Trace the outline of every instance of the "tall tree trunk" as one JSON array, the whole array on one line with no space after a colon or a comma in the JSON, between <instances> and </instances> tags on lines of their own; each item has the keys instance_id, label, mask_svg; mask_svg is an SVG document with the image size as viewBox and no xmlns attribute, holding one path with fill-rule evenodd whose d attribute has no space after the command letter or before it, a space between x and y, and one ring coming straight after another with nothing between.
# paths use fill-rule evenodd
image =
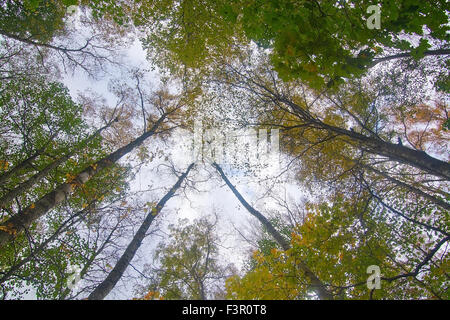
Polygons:
<instances>
[{"instance_id":1,"label":"tall tree trunk","mask_svg":"<svg viewBox=\"0 0 450 320\"><path fill-rule=\"evenodd\" d=\"M290 249L290 245L283 237L274 227L270 221L262 215L259 211L255 209L248 203L231 183L228 179L219 165L213 162L213 165L227 185L240 202L249 212L251 214L257 218L277 242L285 251ZM329 300L333 299L333 295L327 290L325 285L321 281L301 259L298 263L298 267L302 270L311 283L311 287L318 295L320 299L325 300Z\"/></svg>"},{"instance_id":2,"label":"tall tree trunk","mask_svg":"<svg viewBox=\"0 0 450 320\"><path fill-rule=\"evenodd\" d=\"M115 286L120 279L135 255L141 244L151 224L156 216L162 209L168 200L173 197L176 191L180 186L194 165L193 162L179 178L175 184L165 196L161 199L153 210L149 213L120 258L114 267L102 283L100 283L92 293L88 297L89 300L101 300L105 298Z\"/></svg>"},{"instance_id":3,"label":"tall tree trunk","mask_svg":"<svg viewBox=\"0 0 450 320\"><path fill-rule=\"evenodd\" d=\"M93 140L96 137L104 130L108 128L112 123L112 121L106 125L95 132L89 137L82 142L82 144L58 159L54 161L48 165L40 171L31 177L27 180L21 183L15 188L7 193L2 197L0 199L0 208L4 207L15 198L21 194L25 193L28 190L34 185L49 174L52 170L58 167L63 163L73 156L77 152L78 152L81 146Z\"/></svg>"},{"instance_id":4,"label":"tall tree trunk","mask_svg":"<svg viewBox=\"0 0 450 320\"><path fill-rule=\"evenodd\" d=\"M13 240L15 235L27 229L31 224L70 196L75 188L84 184L88 181L98 172L111 166L124 156L143 143L149 137L155 134L156 130L169 114L165 113L158 119L151 129L146 132L130 143L98 161L92 165L87 167L82 171L72 180L61 184L38 200L4 222L0 224L0 247Z\"/></svg>"}]
</instances>

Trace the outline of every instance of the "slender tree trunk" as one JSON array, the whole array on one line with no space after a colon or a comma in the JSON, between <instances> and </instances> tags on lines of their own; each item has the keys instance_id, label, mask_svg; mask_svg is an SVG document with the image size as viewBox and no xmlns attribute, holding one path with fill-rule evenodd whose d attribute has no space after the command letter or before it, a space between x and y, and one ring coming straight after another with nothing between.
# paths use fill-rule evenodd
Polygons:
<instances>
[{"instance_id":1,"label":"slender tree trunk","mask_svg":"<svg viewBox=\"0 0 450 320\"><path fill-rule=\"evenodd\" d=\"M283 249L286 250L290 249L290 245L283 237L274 227L268 219L263 216L260 212L255 209L248 203L231 183L228 179L219 165L213 162L213 165L232 192L246 209L261 222L266 229ZM325 285L321 281L301 259L298 263L298 267L302 270L311 283L311 287L318 295L320 299L325 300L329 300L333 299L333 295L327 290Z\"/></svg>"},{"instance_id":2,"label":"slender tree trunk","mask_svg":"<svg viewBox=\"0 0 450 320\"><path fill-rule=\"evenodd\" d=\"M431 195L411 185L404 182L400 181L377 169L369 165L367 165L357 161L352 160L355 164L355 165L381 176L387 180L395 184L400 187L404 188L430 201L446 210L450 210L450 204L441 199Z\"/></svg>"},{"instance_id":3,"label":"slender tree trunk","mask_svg":"<svg viewBox=\"0 0 450 320\"><path fill-rule=\"evenodd\" d=\"M105 298L115 286L120 279L135 255L141 244L151 224L156 216L162 209L168 200L173 197L176 191L180 186L194 165L192 163L183 174L179 178L175 185L170 190L158 203L155 208L149 213L120 258L114 267L103 282L100 283L96 288L88 297L89 300L101 300Z\"/></svg>"},{"instance_id":4,"label":"slender tree trunk","mask_svg":"<svg viewBox=\"0 0 450 320\"><path fill-rule=\"evenodd\" d=\"M54 161L48 165L40 171L31 177L27 180L21 183L15 188L7 193L2 197L0 199L0 208L4 207L15 198L21 194L25 193L28 190L34 185L49 174L52 170L58 167L63 163L73 156L77 152L78 152L81 146L78 146L69 152L65 155ZM82 146L83 145L91 141L112 124L112 121L106 125L98 130L84 141L82 142Z\"/></svg>"},{"instance_id":5,"label":"slender tree trunk","mask_svg":"<svg viewBox=\"0 0 450 320\"><path fill-rule=\"evenodd\" d=\"M29 157L18 164L10 170L0 175L0 185L3 185L8 179L14 175L18 175L19 171L27 167L31 166L33 161L44 152L47 147L47 145L46 145L41 148L37 150ZM49 142L51 142L56 135L57 134L54 134L50 137Z\"/></svg>"},{"instance_id":6,"label":"slender tree trunk","mask_svg":"<svg viewBox=\"0 0 450 320\"><path fill-rule=\"evenodd\" d=\"M152 127L152 128L133 141L81 171L73 180L61 184L38 200L4 222L0 224L0 247L13 240L15 235L27 229L31 224L70 196L75 188L81 186L91 179L96 173L111 166L124 156L143 143L149 137L155 134L156 130L168 115L168 113L164 113L158 120Z\"/></svg>"}]
</instances>

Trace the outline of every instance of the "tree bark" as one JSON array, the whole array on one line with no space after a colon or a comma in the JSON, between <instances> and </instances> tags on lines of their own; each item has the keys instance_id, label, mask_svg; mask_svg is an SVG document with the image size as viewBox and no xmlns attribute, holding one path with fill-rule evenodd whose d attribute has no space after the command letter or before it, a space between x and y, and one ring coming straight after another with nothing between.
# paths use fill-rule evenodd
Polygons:
<instances>
[{"instance_id":1,"label":"tree bark","mask_svg":"<svg viewBox=\"0 0 450 320\"><path fill-rule=\"evenodd\" d=\"M228 179L219 165L213 162L213 165L227 185L233 193L245 208L254 216L258 219L277 242L285 251L290 249L290 245L283 237L274 227L269 220L262 215L259 211L255 209L248 203L231 183ZM311 284L311 288L319 295L319 299L326 300L333 300L333 295L327 290L325 285L321 281L304 262L300 260L297 265L303 271L305 275L309 280Z\"/></svg>"},{"instance_id":2,"label":"tree bark","mask_svg":"<svg viewBox=\"0 0 450 320\"><path fill-rule=\"evenodd\" d=\"M450 165L449 163L430 156L424 152L415 150L402 145L390 143L375 137L366 136L354 131L330 125L325 123L320 120L313 117L310 113L291 101L280 97L268 89L264 87L263 88L268 91L278 100L290 106L297 115L304 121L308 123L313 127L335 133L339 135L345 136L357 144L357 147L368 152L389 158L391 160L415 167L428 173L445 179L450 181Z\"/></svg>"},{"instance_id":3,"label":"tree bark","mask_svg":"<svg viewBox=\"0 0 450 320\"><path fill-rule=\"evenodd\" d=\"M114 267L103 282L100 283L92 293L88 296L88 300L101 300L105 298L115 286L120 279L135 255L141 244L153 220L162 209L168 200L173 197L176 191L180 186L194 165L193 162L182 175L181 175L176 183L163 198L159 201L154 210L151 210L122 255Z\"/></svg>"},{"instance_id":4,"label":"tree bark","mask_svg":"<svg viewBox=\"0 0 450 320\"><path fill-rule=\"evenodd\" d=\"M0 198L0 208L4 207L15 198L21 194L25 193L28 190L35 184L48 175L51 171L59 166L73 156L77 152L78 152L80 147L78 147L69 152L65 155L54 161L48 165L43 169L31 177L27 180L19 184L17 187L10 191ZM112 124L112 121L106 125L95 132L83 142L83 144L87 143L91 141Z\"/></svg>"},{"instance_id":5,"label":"tree bark","mask_svg":"<svg viewBox=\"0 0 450 320\"><path fill-rule=\"evenodd\" d=\"M155 134L158 127L169 114L165 113L158 119L151 129L146 132L130 143L98 161L92 165L86 168L82 171L72 180L61 184L38 200L4 222L0 224L1 229L0 232L0 248L10 241L14 239L15 235L25 230L35 221L44 215L71 195L74 189L84 184L88 181L98 172L111 166L124 156L143 143L149 137Z\"/></svg>"}]
</instances>

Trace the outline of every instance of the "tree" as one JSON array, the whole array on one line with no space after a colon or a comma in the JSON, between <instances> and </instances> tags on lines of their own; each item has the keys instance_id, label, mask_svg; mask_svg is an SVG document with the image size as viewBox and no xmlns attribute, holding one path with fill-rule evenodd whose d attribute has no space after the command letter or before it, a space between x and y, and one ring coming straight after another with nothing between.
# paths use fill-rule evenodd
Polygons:
<instances>
[{"instance_id":1,"label":"tree","mask_svg":"<svg viewBox=\"0 0 450 320\"><path fill-rule=\"evenodd\" d=\"M152 62L182 77L190 77L199 70L207 70L213 63L215 57L229 56L237 49L232 45L241 39L238 25L234 25L223 19L219 13L221 2L201 1L168 1L142 1L132 14L133 24L145 32L142 41L143 45L152 55Z\"/></svg>"},{"instance_id":2,"label":"tree","mask_svg":"<svg viewBox=\"0 0 450 320\"><path fill-rule=\"evenodd\" d=\"M283 237L263 215L248 204L245 200L231 183L225 175L221 167L214 163L213 165L219 173L222 178L238 199L247 210L254 216L258 219L268 232L284 250L289 250L289 244ZM296 265L301 271L308 280L308 287L315 291L320 299L333 299L332 294L328 290L326 286L311 269L311 267L304 261L300 259L296 261Z\"/></svg>"},{"instance_id":3,"label":"tree","mask_svg":"<svg viewBox=\"0 0 450 320\"><path fill-rule=\"evenodd\" d=\"M190 164L187 169L179 178L175 184L164 197L160 200L156 206L152 208L124 252L114 267L103 282L98 285L93 292L89 295L88 299L93 300L100 300L105 298L118 282L139 248L151 224L155 218L163 208L168 200L174 196L176 191L181 185L191 169L193 168L194 164Z\"/></svg>"},{"instance_id":4,"label":"tree","mask_svg":"<svg viewBox=\"0 0 450 320\"><path fill-rule=\"evenodd\" d=\"M149 137L156 133L157 128L164 120L168 115L167 113L162 115L154 125L149 130L132 142L89 166L74 176L69 178L66 182L61 184L34 203L25 208L23 211L18 213L1 224L0 239L0 245L3 245L9 241L19 232L23 231L39 218L45 214L51 209L66 199L72 192L76 188L83 186L93 176L98 172L111 166L123 156L131 151L136 147L140 145Z\"/></svg>"},{"instance_id":5,"label":"tree","mask_svg":"<svg viewBox=\"0 0 450 320\"><path fill-rule=\"evenodd\" d=\"M398 237L396 229L405 230L411 228L411 224L403 224L399 227L398 222L392 223L384 210L370 204L370 200L363 198L358 202L353 199L346 200L341 196L333 200L332 204L309 205L305 219L302 224L296 226L291 235L291 249L283 251L273 247L269 252L260 248L251 257L253 268L241 277L235 276L227 280L228 297L232 299L306 299L311 296L302 276L294 266L298 259L302 259L314 267L315 272L325 281L338 299L403 299L407 297L421 298L425 297L432 298L446 299L445 287L435 282L445 270L446 262L439 259L445 255L443 244L448 240L448 236L425 245L428 249L423 251L419 248L410 249L416 239ZM367 286L368 278L367 268L372 265L378 266L382 272L380 288L373 290Z\"/></svg>"},{"instance_id":6,"label":"tree","mask_svg":"<svg viewBox=\"0 0 450 320\"><path fill-rule=\"evenodd\" d=\"M129 179L130 169L119 165L115 165L97 175L81 188L76 191L68 201L51 210L41 219L35 223L24 233L16 236L14 241L3 247L0 262L0 282L4 294L3 299L8 294L9 298L20 297L27 288L34 288L37 299L62 299L70 293L67 287L70 274L69 266L83 266L80 276L85 277L88 272L94 258L98 264L103 259L99 256L110 243L111 239L116 240L118 227L123 228L124 216L120 209L107 212L108 203L121 200L125 192L116 190L127 190L126 179ZM112 222L117 214L117 221L116 226Z\"/></svg>"},{"instance_id":7,"label":"tree","mask_svg":"<svg viewBox=\"0 0 450 320\"><path fill-rule=\"evenodd\" d=\"M252 59L262 59L255 64L248 64L248 59L236 65L225 63L214 79L227 86L232 90L239 90L247 98L240 103L248 103L248 107L257 110L261 115L261 123L268 125L273 124L282 128L300 133L307 131L311 132L310 136L321 138L328 136L327 140L341 140L340 144L344 143L365 153L378 155L400 163L408 165L447 180L450 178L450 167L447 162L433 157L422 151L417 150L390 141L387 135L382 135L377 125L382 121L387 121L387 119L380 118L370 126L366 125L367 120L359 118L359 114L350 112L354 106L365 112L375 107L376 101L372 101L370 96L360 102L336 102L331 98L322 100L324 93L309 89L304 83L299 81L287 82L280 80L267 63L266 58L257 56ZM349 122L355 125L356 130L348 127ZM351 83L344 89L351 92ZM371 112L373 116L377 117L379 113ZM285 122L280 124L280 119ZM325 108L321 104L326 104Z\"/></svg>"},{"instance_id":8,"label":"tree","mask_svg":"<svg viewBox=\"0 0 450 320\"><path fill-rule=\"evenodd\" d=\"M0 23L0 41L2 45L0 52L0 78L8 79L28 74L29 68L36 69L36 64L40 65L48 74L57 75L62 72L81 70L87 73L91 78L98 79L106 72L108 66L122 67L118 51L131 42L129 36L131 32L130 27L118 23L119 18L112 19L98 14L108 5L106 1L50 0L22 0L20 1L7 1L0 9L1 16ZM72 19L79 13L79 18L76 23L72 23ZM70 7L76 8L77 12L72 12Z\"/></svg>"},{"instance_id":9,"label":"tree","mask_svg":"<svg viewBox=\"0 0 450 320\"><path fill-rule=\"evenodd\" d=\"M445 0L440 0L433 4L420 1L382 1L378 6L381 12L382 20L380 28L370 28L366 20L371 16L368 10L373 3L369 1L341 1L334 3L323 1L225 1L204 2L203 1L144 1L130 13L134 24L147 32L144 43L154 53L153 57L155 62L174 71L181 65L190 68L204 68L215 64L214 58L225 53L238 52L236 44L247 44L252 40L261 47L270 49L271 63L283 80L301 79L314 88L331 87L343 82L344 78L360 77L368 69L382 62L405 58L421 59L425 56L444 56L450 53L449 49L441 43L449 38L446 34L448 29ZM229 48L230 44L234 44L234 49ZM445 78L446 72L440 74ZM411 39L416 39L418 45Z\"/></svg>"},{"instance_id":10,"label":"tree","mask_svg":"<svg viewBox=\"0 0 450 320\"><path fill-rule=\"evenodd\" d=\"M21 210L16 214L1 223L0 238L0 246L12 240L14 236L30 227L30 225L53 208L62 202L72 194L74 190L82 188L91 178L103 170L112 166L121 158L143 144L146 139L155 134L162 133L167 134L170 128L164 126L163 122L173 114L183 107L182 97L178 102L175 96L166 95L166 101L161 102L163 97L159 96L157 104L154 105L156 110L152 111L150 115L157 118L150 122L149 126L144 133L124 146L111 153L105 155L87 163L73 171L66 176L65 182L60 182L37 200ZM174 106L170 103L178 103Z\"/></svg>"},{"instance_id":11,"label":"tree","mask_svg":"<svg viewBox=\"0 0 450 320\"><path fill-rule=\"evenodd\" d=\"M219 263L219 249L217 244L218 240L215 231L215 223L203 218L194 220L190 225L187 220L178 221L177 225L170 225L169 243L165 242L160 242L155 253L155 257L156 265L148 271L152 279L149 284L145 285L143 289L147 293L152 292L167 300L203 300L215 298L218 288L222 287L222 282L226 276L226 269Z\"/></svg>"}]
</instances>

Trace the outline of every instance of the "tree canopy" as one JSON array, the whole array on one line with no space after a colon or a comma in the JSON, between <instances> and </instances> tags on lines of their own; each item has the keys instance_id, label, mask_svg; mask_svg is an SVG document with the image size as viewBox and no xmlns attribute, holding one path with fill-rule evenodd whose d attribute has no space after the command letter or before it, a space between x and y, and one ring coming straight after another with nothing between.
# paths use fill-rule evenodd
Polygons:
<instances>
[{"instance_id":1,"label":"tree canopy","mask_svg":"<svg viewBox=\"0 0 450 320\"><path fill-rule=\"evenodd\" d=\"M0 6L0 299L69 299L208 300L212 299L257 300L367 299L449 299L449 125L449 9L447 1L391 0L372 1L272 0L120 0L6 0Z\"/></svg>"}]
</instances>

